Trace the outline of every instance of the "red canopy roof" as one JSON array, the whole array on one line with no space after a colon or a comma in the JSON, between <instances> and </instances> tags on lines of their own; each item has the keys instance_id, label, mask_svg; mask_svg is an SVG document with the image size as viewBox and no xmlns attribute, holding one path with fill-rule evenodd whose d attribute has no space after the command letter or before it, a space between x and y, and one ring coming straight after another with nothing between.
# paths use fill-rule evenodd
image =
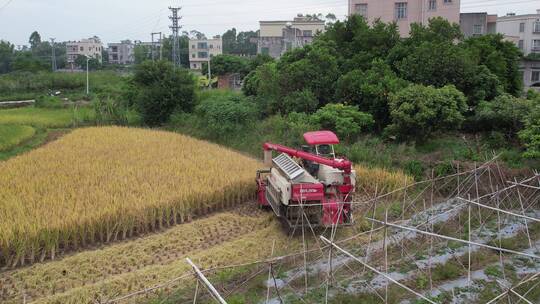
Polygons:
<instances>
[{"instance_id":1,"label":"red canopy roof","mask_svg":"<svg viewBox=\"0 0 540 304\"><path fill-rule=\"evenodd\" d=\"M314 145L335 144L339 144L340 142L337 136L333 132L329 131L317 131L315 132L309 132L304 134L304 138L307 144L310 145Z\"/></svg>"}]
</instances>

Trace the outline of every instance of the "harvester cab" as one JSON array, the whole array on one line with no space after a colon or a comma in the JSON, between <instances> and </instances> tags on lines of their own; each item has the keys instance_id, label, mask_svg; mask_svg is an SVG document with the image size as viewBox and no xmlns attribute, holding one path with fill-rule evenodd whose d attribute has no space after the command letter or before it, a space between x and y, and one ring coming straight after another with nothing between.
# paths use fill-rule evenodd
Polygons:
<instances>
[{"instance_id":1,"label":"harvester cab","mask_svg":"<svg viewBox=\"0 0 540 304\"><path fill-rule=\"evenodd\" d=\"M258 205L271 207L278 217L282 218L293 228L298 225L300 217L304 215L308 218L307 222L316 227L328 227L336 225L347 225L352 224L353 220L351 205L352 197L355 191L356 175L351 162L344 158L337 158L334 149L334 145L339 144L339 138L332 132L326 131L304 133L306 145L298 150L275 144L267 143L263 145L265 160L265 164L270 168L257 172L258 200ZM274 159L273 155L274 151L280 153Z\"/></svg>"}]
</instances>

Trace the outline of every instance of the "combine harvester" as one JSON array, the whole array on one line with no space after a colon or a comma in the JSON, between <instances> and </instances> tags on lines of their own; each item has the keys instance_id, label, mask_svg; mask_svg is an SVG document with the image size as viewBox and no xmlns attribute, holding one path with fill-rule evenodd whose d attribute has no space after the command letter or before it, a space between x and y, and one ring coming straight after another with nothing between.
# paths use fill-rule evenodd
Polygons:
<instances>
[{"instance_id":1,"label":"combine harvester","mask_svg":"<svg viewBox=\"0 0 540 304\"><path fill-rule=\"evenodd\" d=\"M299 226L301 217L304 213L311 227L323 227L344 226L353 224L353 218L351 205L352 197L355 191L356 175L350 160L335 156L334 145L339 143L339 138L332 132L326 131L304 133L304 138L307 144L298 150L280 145L269 143L263 144L265 165L272 169L257 171L258 199L259 206L270 206L278 217L284 219L291 229ZM272 159L274 150L280 153L277 157Z\"/></svg>"}]
</instances>

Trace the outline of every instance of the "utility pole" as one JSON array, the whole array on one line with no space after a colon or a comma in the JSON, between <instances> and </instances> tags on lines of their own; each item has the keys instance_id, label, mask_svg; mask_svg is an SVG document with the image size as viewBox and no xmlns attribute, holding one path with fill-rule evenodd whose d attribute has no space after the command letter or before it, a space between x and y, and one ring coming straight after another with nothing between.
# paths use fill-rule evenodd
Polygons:
<instances>
[{"instance_id":1,"label":"utility pole","mask_svg":"<svg viewBox=\"0 0 540 304\"><path fill-rule=\"evenodd\" d=\"M181 9L181 7L169 7L172 13L172 16L168 17L170 18L172 22L172 26L170 26L170 27L172 31L173 41L172 60L175 66L180 66L181 62L180 58L179 33L181 26L179 25L179 21L183 18L177 14Z\"/></svg>"},{"instance_id":2,"label":"utility pole","mask_svg":"<svg viewBox=\"0 0 540 304\"><path fill-rule=\"evenodd\" d=\"M160 61L162 58L162 50L161 52L162 46L162 32L153 32L152 34L151 32L152 38L152 59L154 62L155 58L155 50L156 46L159 46L160 50ZM159 40L156 42L155 43L154 36L155 35L159 35Z\"/></svg>"},{"instance_id":3,"label":"utility pole","mask_svg":"<svg viewBox=\"0 0 540 304\"><path fill-rule=\"evenodd\" d=\"M55 38L50 38L51 42L52 52L52 71L55 72L57 70L57 66L55 52Z\"/></svg>"},{"instance_id":4,"label":"utility pole","mask_svg":"<svg viewBox=\"0 0 540 304\"><path fill-rule=\"evenodd\" d=\"M211 79L212 81L211 68L211 58L209 58L208 63L208 76L209 86L210 90L212 86L212 82Z\"/></svg>"}]
</instances>

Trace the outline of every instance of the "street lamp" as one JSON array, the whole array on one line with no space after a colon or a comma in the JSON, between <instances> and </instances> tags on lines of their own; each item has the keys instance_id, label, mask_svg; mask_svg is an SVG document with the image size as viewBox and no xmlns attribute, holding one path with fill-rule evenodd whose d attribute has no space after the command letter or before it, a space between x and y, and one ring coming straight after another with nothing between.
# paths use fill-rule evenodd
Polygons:
<instances>
[{"instance_id":1,"label":"street lamp","mask_svg":"<svg viewBox=\"0 0 540 304\"><path fill-rule=\"evenodd\" d=\"M88 97L89 93L89 62L91 59L91 57L87 55L84 56L87 58L86 62L87 72L86 79L87 77L86 94Z\"/></svg>"}]
</instances>

